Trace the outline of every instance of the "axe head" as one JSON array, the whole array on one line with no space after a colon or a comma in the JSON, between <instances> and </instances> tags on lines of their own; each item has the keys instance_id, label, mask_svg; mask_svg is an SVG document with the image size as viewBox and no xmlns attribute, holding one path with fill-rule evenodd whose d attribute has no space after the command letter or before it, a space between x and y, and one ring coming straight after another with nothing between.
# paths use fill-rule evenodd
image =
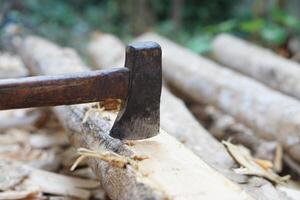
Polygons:
<instances>
[{"instance_id":1,"label":"axe head","mask_svg":"<svg viewBox=\"0 0 300 200\"><path fill-rule=\"evenodd\" d=\"M110 135L115 138L133 140L144 139L152 137L159 133L160 121L160 101L162 85L161 48L156 42L137 42L127 46L126 51L125 67L129 69L129 75L128 96L122 103L121 108L110 132Z\"/></svg>"}]
</instances>

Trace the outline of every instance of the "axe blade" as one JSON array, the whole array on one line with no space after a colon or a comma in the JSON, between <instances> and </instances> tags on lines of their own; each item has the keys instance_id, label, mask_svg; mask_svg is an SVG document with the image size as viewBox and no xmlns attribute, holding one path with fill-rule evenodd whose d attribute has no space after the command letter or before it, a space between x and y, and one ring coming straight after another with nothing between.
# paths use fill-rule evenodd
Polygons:
<instances>
[{"instance_id":1,"label":"axe blade","mask_svg":"<svg viewBox=\"0 0 300 200\"><path fill-rule=\"evenodd\" d=\"M156 42L137 42L127 46L126 51L125 67L129 69L129 78L128 95L125 101L122 102L121 108L110 132L110 135L115 138L133 140L144 139L152 137L159 133L160 121L160 101L162 85L161 48Z\"/></svg>"}]
</instances>

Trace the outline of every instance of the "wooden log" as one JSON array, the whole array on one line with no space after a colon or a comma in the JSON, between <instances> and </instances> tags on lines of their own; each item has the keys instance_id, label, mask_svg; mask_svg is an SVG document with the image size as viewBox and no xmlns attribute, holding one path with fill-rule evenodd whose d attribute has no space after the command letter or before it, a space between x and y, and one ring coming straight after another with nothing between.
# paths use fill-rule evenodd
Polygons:
<instances>
[{"instance_id":1,"label":"wooden log","mask_svg":"<svg viewBox=\"0 0 300 200\"><path fill-rule=\"evenodd\" d=\"M17 57L7 53L0 53L0 79L7 78L13 78L27 76L29 73L27 69L24 66L20 58Z\"/></svg>"},{"instance_id":2,"label":"wooden log","mask_svg":"<svg viewBox=\"0 0 300 200\"><path fill-rule=\"evenodd\" d=\"M300 65L294 61L281 57L270 50L260 47L238 38L227 34L220 34L214 39L213 44L213 55L216 60L225 65L244 74L254 78L271 87L284 93L297 98L300 99L300 81L299 77L300 71Z\"/></svg>"},{"instance_id":3,"label":"wooden log","mask_svg":"<svg viewBox=\"0 0 300 200\"><path fill-rule=\"evenodd\" d=\"M211 134L215 137L220 141L225 140L225 141L229 140L233 143L241 144L250 149L255 157L261 159L273 161L274 159L274 150L275 152L277 142L273 141L267 141L257 137L253 131L253 130L238 122L231 116L221 111L215 107L211 106L202 105L195 103L189 106L189 108L194 115L199 121L203 123L207 122L207 128Z\"/></svg>"},{"instance_id":4,"label":"wooden log","mask_svg":"<svg viewBox=\"0 0 300 200\"><path fill-rule=\"evenodd\" d=\"M92 67L97 68L101 65L101 68L116 67L116 66L121 67L124 65L123 61L125 60L124 45L122 41L118 40L113 36L109 34L99 33L101 32L94 32L91 37L93 42L89 42L88 46L86 49L86 51L89 57L89 61L91 62ZM117 63L116 61L120 61L122 63ZM120 64L120 66L117 65Z\"/></svg>"},{"instance_id":5,"label":"wooden log","mask_svg":"<svg viewBox=\"0 0 300 200\"><path fill-rule=\"evenodd\" d=\"M214 105L230 115L234 116L237 120L254 129L260 137L270 140L277 140L282 144L285 151L294 159L300 162L300 103L294 99L268 88L258 82L225 68L182 47L164 38L154 34L148 33L137 39L140 40L152 40L158 42L164 50L163 59L163 73L166 80L173 86L184 93L195 101Z\"/></svg>"},{"instance_id":6,"label":"wooden log","mask_svg":"<svg viewBox=\"0 0 300 200\"><path fill-rule=\"evenodd\" d=\"M53 108L60 121L61 121L69 132L69 138L71 143L76 147L84 147L97 152L100 157L106 157L101 159L89 158L89 164L101 181L101 183L108 195L112 199L132 200L139 199L217 199L220 193L223 199L240 199L241 197L247 199L253 199L242 191L239 187L214 170L190 151L168 134L163 131L157 136L151 139L126 142L111 138L108 134L116 115L116 111L105 111L99 112L100 116L92 113L88 116L87 120L83 122L88 105L84 105L62 106ZM19 49L25 62L30 69L36 73L41 74L53 74L89 70L81 61L75 52L70 50L61 48L45 40L35 37L28 37L23 42Z\"/></svg>"},{"instance_id":7,"label":"wooden log","mask_svg":"<svg viewBox=\"0 0 300 200\"><path fill-rule=\"evenodd\" d=\"M184 144L188 148L201 158L204 161L231 180L238 184L241 188L245 189L248 193L256 199L271 199L266 195L266 191L276 198L285 198L278 193L270 183L262 179L255 179L256 182L265 186L258 188L252 184L254 179L249 179L245 176L242 176L232 172L232 169L236 167L234 161L228 153L227 150L200 125L189 111L182 100L176 97L165 87L163 87L161 101L161 127ZM109 66L119 66L123 63L125 59L121 50L125 48L121 41L116 37L110 34L100 34L92 37L87 47L87 55L93 62L95 68L105 68ZM118 46L114 48L110 48L114 44L118 44ZM105 57L105 62L99 59L101 57ZM162 49L163 53L164 55L164 49Z\"/></svg>"}]
</instances>

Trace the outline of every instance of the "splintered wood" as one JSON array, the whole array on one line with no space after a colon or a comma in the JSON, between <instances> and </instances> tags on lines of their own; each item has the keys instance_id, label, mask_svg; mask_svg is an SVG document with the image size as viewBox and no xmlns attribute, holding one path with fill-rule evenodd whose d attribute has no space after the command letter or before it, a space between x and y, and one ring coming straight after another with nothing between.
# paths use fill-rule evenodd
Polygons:
<instances>
[{"instance_id":1,"label":"splintered wood","mask_svg":"<svg viewBox=\"0 0 300 200\"><path fill-rule=\"evenodd\" d=\"M273 165L270 161L264 160L256 159L252 157L249 150L244 147L240 145L235 145L229 142L223 141L223 143L227 148L236 161L241 165L241 168L235 169L235 172L242 174L253 175L263 177L269 179L269 180L278 184L282 184L286 182L290 177L291 176L286 176L282 177L278 176L272 169Z\"/></svg>"},{"instance_id":2,"label":"splintered wood","mask_svg":"<svg viewBox=\"0 0 300 200\"><path fill-rule=\"evenodd\" d=\"M148 158L145 156L134 155L130 157L128 157L122 156L110 151L104 150L101 152L99 152L83 148L79 148L77 151L80 156L74 163L71 168L71 171L73 171L77 166L84 158L89 158L87 157L99 159L106 162L110 165L114 167L124 168L127 166L125 165L130 165L136 169L138 169L138 166L136 162L134 161L141 161Z\"/></svg>"},{"instance_id":3,"label":"splintered wood","mask_svg":"<svg viewBox=\"0 0 300 200\"><path fill-rule=\"evenodd\" d=\"M23 199L28 198L32 195L32 199L39 197L41 199L47 197L42 194L44 193L50 194L49 196L53 195L70 196L75 198L86 199L90 198L92 194L90 190L99 187L99 182L94 180L89 180L78 178L71 177L39 169L33 168L15 161L8 161L2 160L0 164L1 168L1 173L2 177L6 177L7 179L2 180L0 184L1 188L4 192L0 192L0 199ZM9 181L7 184L7 180Z\"/></svg>"}]
</instances>

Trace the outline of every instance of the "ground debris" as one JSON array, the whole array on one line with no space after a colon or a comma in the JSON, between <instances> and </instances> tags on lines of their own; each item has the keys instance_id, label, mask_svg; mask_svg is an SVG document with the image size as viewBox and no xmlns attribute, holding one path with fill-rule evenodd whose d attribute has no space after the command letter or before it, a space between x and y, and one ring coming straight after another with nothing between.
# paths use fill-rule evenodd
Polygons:
<instances>
[{"instance_id":1,"label":"ground debris","mask_svg":"<svg viewBox=\"0 0 300 200\"><path fill-rule=\"evenodd\" d=\"M31 187L33 188L28 188L24 190L10 191L0 192L0 200L9 200L26 199L40 199L42 198L37 198L41 196L41 194L39 188L35 187Z\"/></svg>"},{"instance_id":2,"label":"ground debris","mask_svg":"<svg viewBox=\"0 0 300 200\"><path fill-rule=\"evenodd\" d=\"M237 173L256 176L263 177L277 184L284 184L290 177L289 175L281 177L274 172L272 168L273 166L271 162L266 160L257 159L253 158L249 150L245 147L241 145L235 145L227 141L223 141L223 143L231 155L241 167L242 168L240 168L233 170Z\"/></svg>"},{"instance_id":3,"label":"ground debris","mask_svg":"<svg viewBox=\"0 0 300 200\"><path fill-rule=\"evenodd\" d=\"M19 128L7 128L4 130L0 128L0 200L19 199L37 200L48 199L105 199L105 192L100 186L100 182L96 178L89 168L83 168L75 172L67 172L63 169L69 168L72 163L67 166L66 160L74 160L73 156L77 151L70 151L71 147L66 139L64 131L62 127L50 112L46 123L41 127L30 126L30 128L23 126Z\"/></svg>"}]
</instances>

